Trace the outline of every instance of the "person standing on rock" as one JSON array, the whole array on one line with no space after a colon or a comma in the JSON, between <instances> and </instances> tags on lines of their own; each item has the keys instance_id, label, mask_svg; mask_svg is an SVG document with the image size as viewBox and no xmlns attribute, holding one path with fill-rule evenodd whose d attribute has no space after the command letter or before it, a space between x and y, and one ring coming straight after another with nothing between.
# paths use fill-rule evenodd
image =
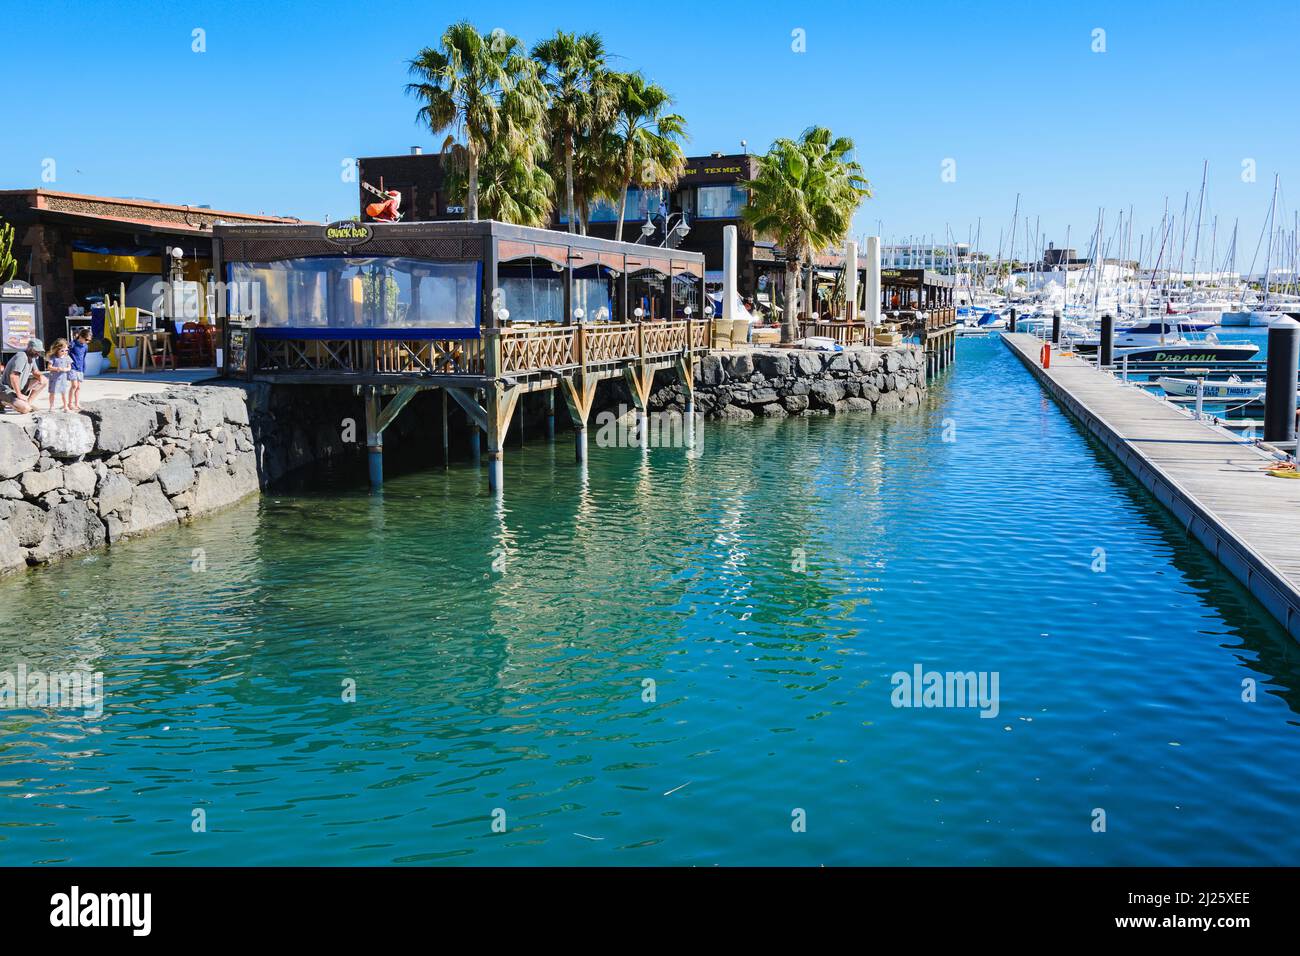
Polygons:
<instances>
[{"instance_id":1,"label":"person standing on rock","mask_svg":"<svg viewBox=\"0 0 1300 956\"><path fill-rule=\"evenodd\" d=\"M47 386L45 375L36 364L44 348L43 341L32 336L28 341L25 352L16 353L4 366L0 386L0 403L22 414L31 412L37 399Z\"/></svg>"},{"instance_id":2,"label":"person standing on rock","mask_svg":"<svg viewBox=\"0 0 1300 956\"><path fill-rule=\"evenodd\" d=\"M70 384L69 406L72 411L77 411L81 410L80 399L81 385L85 377L85 364L91 333L89 328L84 327L77 330L69 349L69 353L72 363L72 371L68 373Z\"/></svg>"},{"instance_id":3,"label":"person standing on rock","mask_svg":"<svg viewBox=\"0 0 1300 956\"><path fill-rule=\"evenodd\" d=\"M65 338L59 338L53 342L47 357L47 368L50 374L49 395L49 408L53 412L56 398L62 397L62 411L69 411L69 391L70 387L69 374L72 369L72 361L69 355L69 344Z\"/></svg>"}]
</instances>

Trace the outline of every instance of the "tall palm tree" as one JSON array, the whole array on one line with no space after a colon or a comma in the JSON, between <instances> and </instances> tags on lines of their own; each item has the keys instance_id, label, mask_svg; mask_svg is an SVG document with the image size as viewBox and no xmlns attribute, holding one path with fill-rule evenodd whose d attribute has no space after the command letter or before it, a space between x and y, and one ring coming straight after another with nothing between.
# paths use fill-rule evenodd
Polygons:
<instances>
[{"instance_id":1,"label":"tall palm tree","mask_svg":"<svg viewBox=\"0 0 1300 956\"><path fill-rule=\"evenodd\" d=\"M556 141L553 153L563 160L569 231L577 231L574 167L580 139L589 137L611 111L612 104L607 85L602 82L606 58L603 41L597 33L575 34L557 30L554 36L533 46L532 57L541 65L541 76L549 95L549 128Z\"/></svg>"},{"instance_id":2,"label":"tall palm tree","mask_svg":"<svg viewBox=\"0 0 1300 956\"><path fill-rule=\"evenodd\" d=\"M872 195L859 163L851 159L855 145L848 137L835 138L827 127L810 127L797 140L777 139L766 155L759 157L757 177L739 184L749 192L749 200L741 215L756 233L777 242L785 252L786 262L782 342L794 341L797 325L795 306L801 262L812 268L815 253L842 243L849 233L854 215L862 200Z\"/></svg>"},{"instance_id":3,"label":"tall palm tree","mask_svg":"<svg viewBox=\"0 0 1300 956\"><path fill-rule=\"evenodd\" d=\"M434 133L449 132L444 148L459 141L465 150L468 173L467 219L479 218L479 164L492 147L521 151L537 134L544 120L547 93L539 77L539 66L527 57L518 38L497 29L485 37L471 23L464 21L449 26L440 39L438 48L424 48L409 64L410 73L418 80L407 85L407 92L424 101L417 115Z\"/></svg>"},{"instance_id":4,"label":"tall palm tree","mask_svg":"<svg viewBox=\"0 0 1300 956\"><path fill-rule=\"evenodd\" d=\"M686 122L680 114L667 112L674 101L663 88L646 80L640 72L613 74L612 79L617 95L613 134L617 141L620 163L620 191L618 224L615 238L621 239L626 215L628 190L634 177L644 184L674 185L685 166L685 158L681 145L686 138Z\"/></svg>"}]
</instances>

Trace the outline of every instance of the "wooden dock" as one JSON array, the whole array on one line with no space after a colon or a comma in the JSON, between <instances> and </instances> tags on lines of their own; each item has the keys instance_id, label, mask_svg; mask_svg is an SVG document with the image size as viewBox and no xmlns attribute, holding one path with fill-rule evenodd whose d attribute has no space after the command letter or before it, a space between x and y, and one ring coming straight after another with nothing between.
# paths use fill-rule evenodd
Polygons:
<instances>
[{"instance_id":1,"label":"wooden dock","mask_svg":"<svg viewBox=\"0 0 1300 956\"><path fill-rule=\"evenodd\" d=\"M1040 366L1041 339L1025 334L1003 334L1003 340L1056 400L1109 448L1148 489L1296 638L1300 640L1300 481L1267 476L1265 468L1276 459L1257 448L1236 439L1226 430L1193 418L1137 386L1125 384L1082 359L1053 352L1049 370Z\"/></svg>"}]
</instances>

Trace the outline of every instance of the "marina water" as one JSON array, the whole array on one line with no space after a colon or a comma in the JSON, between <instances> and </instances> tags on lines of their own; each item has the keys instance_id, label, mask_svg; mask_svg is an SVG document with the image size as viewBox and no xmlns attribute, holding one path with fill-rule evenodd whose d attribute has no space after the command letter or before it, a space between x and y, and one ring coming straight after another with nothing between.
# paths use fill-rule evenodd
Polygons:
<instances>
[{"instance_id":1,"label":"marina water","mask_svg":"<svg viewBox=\"0 0 1300 956\"><path fill-rule=\"evenodd\" d=\"M498 504L472 466L390 476L381 497L367 494L363 475L338 474L103 553L0 581L0 667L103 672L103 715L34 708L0 711L0 864L1283 864L1298 860L1300 663L1293 642L1196 543L1050 401L997 339L969 340L922 406L894 415L706 426L701 457L675 449L594 448L584 480L566 442L534 441L506 456L506 495ZM894 707L892 676L922 670L997 674L997 716L969 707Z\"/></svg>"}]
</instances>

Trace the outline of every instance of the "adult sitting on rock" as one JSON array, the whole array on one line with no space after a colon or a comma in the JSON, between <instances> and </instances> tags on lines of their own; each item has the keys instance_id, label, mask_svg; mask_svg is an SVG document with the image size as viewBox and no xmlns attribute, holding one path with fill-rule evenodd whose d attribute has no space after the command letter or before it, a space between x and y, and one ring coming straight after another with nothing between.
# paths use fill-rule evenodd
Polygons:
<instances>
[{"instance_id":1,"label":"adult sitting on rock","mask_svg":"<svg viewBox=\"0 0 1300 956\"><path fill-rule=\"evenodd\" d=\"M5 364L0 385L0 403L23 414L31 412L37 399L47 387L45 375L36 364L44 349L43 341L34 337L29 339L25 351L17 353Z\"/></svg>"}]
</instances>

